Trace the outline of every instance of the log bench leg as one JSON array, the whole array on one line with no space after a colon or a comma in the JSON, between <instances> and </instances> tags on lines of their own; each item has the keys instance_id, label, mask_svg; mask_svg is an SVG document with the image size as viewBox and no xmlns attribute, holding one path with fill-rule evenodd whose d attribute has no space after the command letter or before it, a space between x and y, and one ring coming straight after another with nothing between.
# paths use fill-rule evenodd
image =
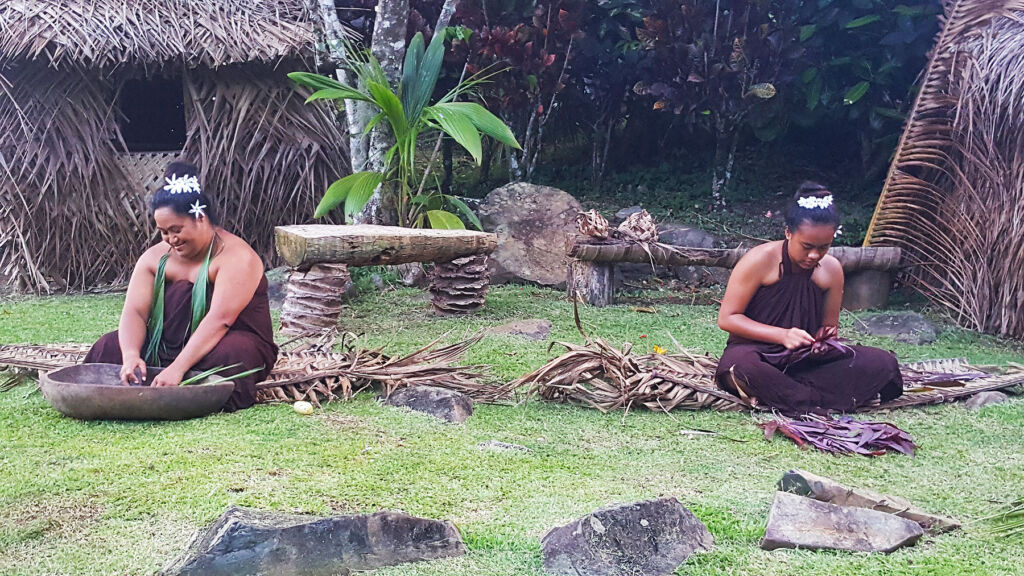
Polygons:
<instances>
[{"instance_id":1,"label":"log bench leg","mask_svg":"<svg viewBox=\"0 0 1024 576\"><path fill-rule=\"evenodd\" d=\"M472 312L484 305L486 293L489 287L489 277L488 258L486 254L482 254L459 258L446 262L436 262L430 275L430 286L431 302L435 312L442 314L459 314Z\"/></svg>"},{"instance_id":2,"label":"log bench leg","mask_svg":"<svg viewBox=\"0 0 1024 576\"><path fill-rule=\"evenodd\" d=\"M293 336L304 336L321 333L327 330L337 328L343 302L347 296L352 282L346 264L316 264L307 271L292 270L285 287L285 298L281 313L281 333Z\"/></svg>"},{"instance_id":3,"label":"log bench leg","mask_svg":"<svg viewBox=\"0 0 1024 576\"><path fill-rule=\"evenodd\" d=\"M596 307L602 307L614 304L614 263L571 260L568 267L567 290L569 299L588 303Z\"/></svg>"},{"instance_id":4,"label":"log bench leg","mask_svg":"<svg viewBox=\"0 0 1024 576\"><path fill-rule=\"evenodd\" d=\"M842 307L849 310L878 309L883 309L887 307L890 289L892 284L892 273L888 271L870 270L861 270L856 272L852 272L846 277L842 302Z\"/></svg>"}]
</instances>

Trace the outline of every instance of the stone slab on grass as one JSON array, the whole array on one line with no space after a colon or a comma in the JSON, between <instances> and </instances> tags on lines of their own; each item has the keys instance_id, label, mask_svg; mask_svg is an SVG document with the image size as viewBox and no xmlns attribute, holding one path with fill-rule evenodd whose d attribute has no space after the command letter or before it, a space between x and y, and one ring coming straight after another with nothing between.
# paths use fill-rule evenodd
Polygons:
<instances>
[{"instance_id":1,"label":"stone slab on grass","mask_svg":"<svg viewBox=\"0 0 1024 576\"><path fill-rule=\"evenodd\" d=\"M231 507L213 524L193 540L187 551L160 572L166 576L212 576L250 574L262 574L280 576L336 576L412 562L464 555L466 549L455 526L450 522L419 518L396 512L379 512L368 515L336 516L323 518Z\"/></svg>"},{"instance_id":2,"label":"stone slab on grass","mask_svg":"<svg viewBox=\"0 0 1024 576\"><path fill-rule=\"evenodd\" d=\"M550 574L569 576L630 576L637 575L652 576L669 575L693 553L712 549L715 540L702 522L674 498L665 498L601 509L563 526L552 529L542 539L543 567Z\"/></svg>"},{"instance_id":3,"label":"stone slab on grass","mask_svg":"<svg viewBox=\"0 0 1024 576\"><path fill-rule=\"evenodd\" d=\"M923 529L915 522L890 514L862 508L844 507L785 492L776 492L761 547L767 551L780 548L829 549L857 552L879 552L888 553L905 546L913 545L924 533Z\"/></svg>"}]
</instances>

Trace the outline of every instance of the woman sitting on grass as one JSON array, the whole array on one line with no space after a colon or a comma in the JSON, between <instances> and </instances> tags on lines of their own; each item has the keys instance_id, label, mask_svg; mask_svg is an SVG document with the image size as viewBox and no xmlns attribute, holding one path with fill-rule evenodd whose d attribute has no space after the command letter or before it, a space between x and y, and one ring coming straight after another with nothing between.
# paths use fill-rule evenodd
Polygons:
<instances>
[{"instance_id":1,"label":"woman sitting on grass","mask_svg":"<svg viewBox=\"0 0 1024 576\"><path fill-rule=\"evenodd\" d=\"M84 362L123 364L119 375L123 384L138 383L146 378L147 366L166 366L152 381L152 386L178 386L187 371L239 365L218 375L226 376L262 367L261 371L234 380L235 390L223 408L228 411L246 408L255 403L255 384L265 378L277 360L277 348L274 342L263 263L254 250L243 240L220 227L208 196L200 189L198 169L189 163L173 162L166 167L165 185L154 194L150 207L162 241L145 252L134 267L117 331L104 335L91 349Z\"/></svg>"},{"instance_id":2,"label":"woman sitting on grass","mask_svg":"<svg viewBox=\"0 0 1024 576\"><path fill-rule=\"evenodd\" d=\"M846 346L829 339L836 338L844 284L843 270L839 261L828 253L840 221L831 193L819 184L807 181L799 188L786 213L785 240L770 242L751 249L736 265L730 277L719 314L718 326L731 334L716 373L718 384L723 389L788 414L820 413L832 410L848 411L871 402L880 396L884 402L902 395L902 378L895 355L880 349L858 346Z\"/></svg>"}]
</instances>

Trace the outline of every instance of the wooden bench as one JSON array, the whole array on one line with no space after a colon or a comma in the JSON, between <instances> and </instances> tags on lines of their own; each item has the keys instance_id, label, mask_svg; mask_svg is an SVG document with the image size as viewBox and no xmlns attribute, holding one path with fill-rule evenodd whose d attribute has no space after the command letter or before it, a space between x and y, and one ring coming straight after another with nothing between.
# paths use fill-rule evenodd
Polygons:
<instances>
[{"instance_id":1,"label":"wooden bench","mask_svg":"<svg viewBox=\"0 0 1024 576\"><path fill-rule=\"evenodd\" d=\"M322 290L315 290L316 283L329 282L338 275L331 273L330 268L340 268L346 278L348 266L392 265L423 262L434 263L430 282L431 301L435 310L442 313L466 313L482 306L489 281L487 257L498 246L495 234L464 230L440 230L371 225L293 225L275 227L276 251L293 270L287 283L284 311L300 311L299 317L319 322L319 330L336 324L342 295L338 294L337 302L324 304ZM301 330L284 327L286 332L296 333ZM324 319L334 313L333 320Z\"/></svg>"},{"instance_id":2,"label":"wooden bench","mask_svg":"<svg viewBox=\"0 0 1024 576\"><path fill-rule=\"evenodd\" d=\"M569 264L567 287L569 297L599 307L614 304L614 265L620 262L643 263L670 266L688 266L733 267L746 252L748 248L722 249L692 248L656 243L640 243L620 241L594 241L584 236L575 236L569 243ZM893 247L839 247L830 248L829 253L839 260L846 276L843 306L848 309L882 308L886 306L893 273L899 268L901 249Z\"/></svg>"}]
</instances>

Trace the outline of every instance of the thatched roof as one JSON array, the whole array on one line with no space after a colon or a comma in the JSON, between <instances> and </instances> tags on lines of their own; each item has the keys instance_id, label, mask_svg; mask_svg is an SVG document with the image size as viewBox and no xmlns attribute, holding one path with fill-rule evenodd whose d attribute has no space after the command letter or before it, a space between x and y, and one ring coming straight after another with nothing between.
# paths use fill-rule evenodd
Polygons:
<instances>
[{"instance_id":1,"label":"thatched roof","mask_svg":"<svg viewBox=\"0 0 1024 576\"><path fill-rule=\"evenodd\" d=\"M92 67L103 67L124 64L153 64L171 61L193 67L201 65L215 67L238 62L257 61L269 62L312 54L315 42L314 20L317 16L308 0L3 0L0 4L0 60L22 58L47 60L53 67L71 63Z\"/></svg>"}]
</instances>

